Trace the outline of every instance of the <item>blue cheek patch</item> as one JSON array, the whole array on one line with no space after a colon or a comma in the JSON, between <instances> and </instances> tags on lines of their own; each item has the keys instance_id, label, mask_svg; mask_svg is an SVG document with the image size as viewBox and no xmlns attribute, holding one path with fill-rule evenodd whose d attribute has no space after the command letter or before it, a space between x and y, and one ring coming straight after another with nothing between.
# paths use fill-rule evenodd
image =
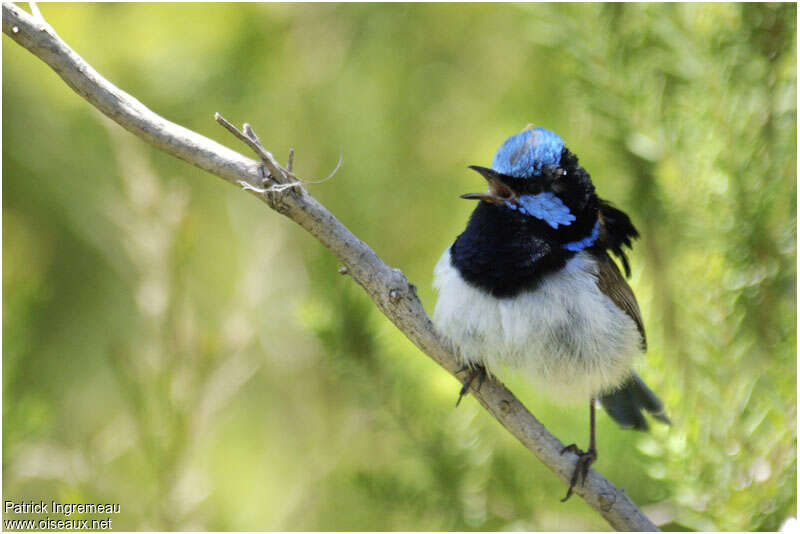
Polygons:
<instances>
[{"instance_id":1,"label":"blue cheek patch","mask_svg":"<svg viewBox=\"0 0 800 534\"><path fill-rule=\"evenodd\" d=\"M575 252L578 252L593 245L597 239L599 232L599 218L594 226L590 235L580 240L572 242L562 245L564 249Z\"/></svg>"},{"instance_id":2,"label":"blue cheek patch","mask_svg":"<svg viewBox=\"0 0 800 534\"><path fill-rule=\"evenodd\" d=\"M542 174L542 169L548 166L556 166L560 164L561 155L565 145L563 140L556 134L539 126L530 130L526 130L508 138L497 151L492 162L492 169L500 173L517 178L525 179Z\"/></svg>"},{"instance_id":3,"label":"blue cheek patch","mask_svg":"<svg viewBox=\"0 0 800 534\"><path fill-rule=\"evenodd\" d=\"M560 225L567 226L577 219L571 214L570 210L557 196L550 192L545 192L534 195L523 195L517 199L518 205L511 202L506 202L505 205L513 210L517 210L524 214L532 216L544 221L555 230Z\"/></svg>"}]
</instances>

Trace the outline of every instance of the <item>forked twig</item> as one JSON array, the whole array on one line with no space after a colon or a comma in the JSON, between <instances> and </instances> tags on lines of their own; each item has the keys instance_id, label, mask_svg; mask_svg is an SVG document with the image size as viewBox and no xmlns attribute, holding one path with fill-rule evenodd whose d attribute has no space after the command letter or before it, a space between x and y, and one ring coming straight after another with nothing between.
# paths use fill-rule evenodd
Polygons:
<instances>
[{"instance_id":1,"label":"forked twig","mask_svg":"<svg viewBox=\"0 0 800 534\"><path fill-rule=\"evenodd\" d=\"M259 157L268 170L271 178L279 183L286 183L288 176L269 151L264 148L258 137L249 125L245 123L242 132L217 112L215 115L215 120L252 149Z\"/></svg>"}]
</instances>

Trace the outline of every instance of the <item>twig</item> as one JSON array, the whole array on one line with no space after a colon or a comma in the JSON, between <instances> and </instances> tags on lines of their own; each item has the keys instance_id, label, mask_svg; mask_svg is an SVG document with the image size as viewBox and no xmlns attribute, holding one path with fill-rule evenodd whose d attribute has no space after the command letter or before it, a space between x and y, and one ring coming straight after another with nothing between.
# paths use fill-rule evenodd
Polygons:
<instances>
[{"instance_id":1,"label":"twig","mask_svg":"<svg viewBox=\"0 0 800 534\"><path fill-rule=\"evenodd\" d=\"M232 183L243 183L252 188L260 188L265 180L260 172L261 164L159 116L102 77L43 23L12 4L2 2L3 32L47 64L74 90L95 107L125 128L152 145ZM261 145L219 117L219 122L257 153L274 180L293 188L299 194L293 195L258 194L259 198L303 227L336 255L356 282L361 285L381 311L422 351L454 375L460 366L453 350L438 336L413 287L400 270L389 267L367 246L310 195L290 180L294 177L287 169L283 169ZM560 455L563 445L496 379L487 379L479 391L472 390L474 396L499 422L566 483L570 479L577 456L570 454ZM574 491L618 530L649 531L658 529L626 495L592 469L583 485Z\"/></svg>"},{"instance_id":2,"label":"twig","mask_svg":"<svg viewBox=\"0 0 800 534\"><path fill-rule=\"evenodd\" d=\"M288 174L280 165L270 152L264 148L258 136L248 123L243 124L243 132L253 143L248 143L256 152L274 176L276 180L285 179ZM219 118L219 112L215 115ZM293 175L292 178L297 179Z\"/></svg>"},{"instance_id":3,"label":"twig","mask_svg":"<svg viewBox=\"0 0 800 534\"><path fill-rule=\"evenodd\" d=\"M30 3L29 1L29 6L31 10L32 15L39 21L41 22L45 22L45 21L40 11L36 2L31 1Z\"/></svg>"},{"instance_id":4,"label":"twig","mask_svg":"<svg viewBox=\"0 0 800 534\"><path fill-rule=\"evenodd\" d=\"M268 187L255 186L244 180L237 180L238 184L245 190L267 199L272 207L277 209L283 204L272 194L282 192L293 188L302 189L302 183L290 172L282 168L269 151L264 148L259 138L249 124L245 123L241 132L231 123L217 112L214 119L239 139L248 145L260 158L264 167L268 169L270 175L262 180L263 185L270 179L276 183Z\"/></svg>"},{"instance_id":5,"label":"twig","mask_svg":"<svg viewBox=\"0 0 800 534\"><path fill-rule=\"evenodd\" d=\"M249 146L260 158L262 162L270 172L270 177L279 183L286 182L286 176L279 164L269 152L264 148L256 134L248 124L244 124L243 131L239 131L233 124L228 121L218 113L215 113L215 120L229 131L235 136Z\"/></svg>"}]
</instances>

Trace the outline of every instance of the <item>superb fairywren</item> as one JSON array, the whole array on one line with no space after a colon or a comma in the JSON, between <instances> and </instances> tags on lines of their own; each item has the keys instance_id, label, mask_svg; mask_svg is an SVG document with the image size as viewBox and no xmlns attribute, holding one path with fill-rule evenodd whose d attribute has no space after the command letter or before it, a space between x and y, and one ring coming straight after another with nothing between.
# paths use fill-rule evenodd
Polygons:
<instances>
[{"instance_id":1,"label":"superb fairywren","mask_svg":"<svg viewBox=\"0 0 800 534\"><path fill-rule=\"evenodd\" d=\"M565 448L579 456L565 501L578 480L583 481L597 455L595 444L595 403L597 399L614 421L627 428L647 429L643 411L668 424L662 403L632 370L633 358L647 349L644 326L635 296L608 251L619 258L627 276L630 268L623 247L639 234L626 214L597 196L590 177L557 134L540 127L530 127L504 141L494 156L491 168L469 166L488 181L487 192L461 195L479 201L464 231L444 253L435 268L434 285L440 291L433 318L438 329L457 349L469 374L458 401L475 378L509 365L524 370L537 387L561 401L590 400L590 446L585 453L573 444Z\"/></svg>"}]
</instances>

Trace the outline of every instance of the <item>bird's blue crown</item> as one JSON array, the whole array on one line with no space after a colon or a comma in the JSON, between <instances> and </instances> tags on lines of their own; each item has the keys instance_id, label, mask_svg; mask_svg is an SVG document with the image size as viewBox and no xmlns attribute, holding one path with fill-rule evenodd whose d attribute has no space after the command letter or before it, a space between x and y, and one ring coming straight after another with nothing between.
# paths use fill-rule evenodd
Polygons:
<instances>
[{"instance_id":1,"label":"bird's blue crown","mask_svg":"<svg viewBox=\"0 0 800 534\"><path fill-rule=\"evenodd\" d=\"M535 127L521 132L508 138L497 151L493 159L492 166L493 170L512 177L524 179L541 175L543 168L559 165L565 144L558 135L541 127Z\"/></svg>"}]
</instances>

